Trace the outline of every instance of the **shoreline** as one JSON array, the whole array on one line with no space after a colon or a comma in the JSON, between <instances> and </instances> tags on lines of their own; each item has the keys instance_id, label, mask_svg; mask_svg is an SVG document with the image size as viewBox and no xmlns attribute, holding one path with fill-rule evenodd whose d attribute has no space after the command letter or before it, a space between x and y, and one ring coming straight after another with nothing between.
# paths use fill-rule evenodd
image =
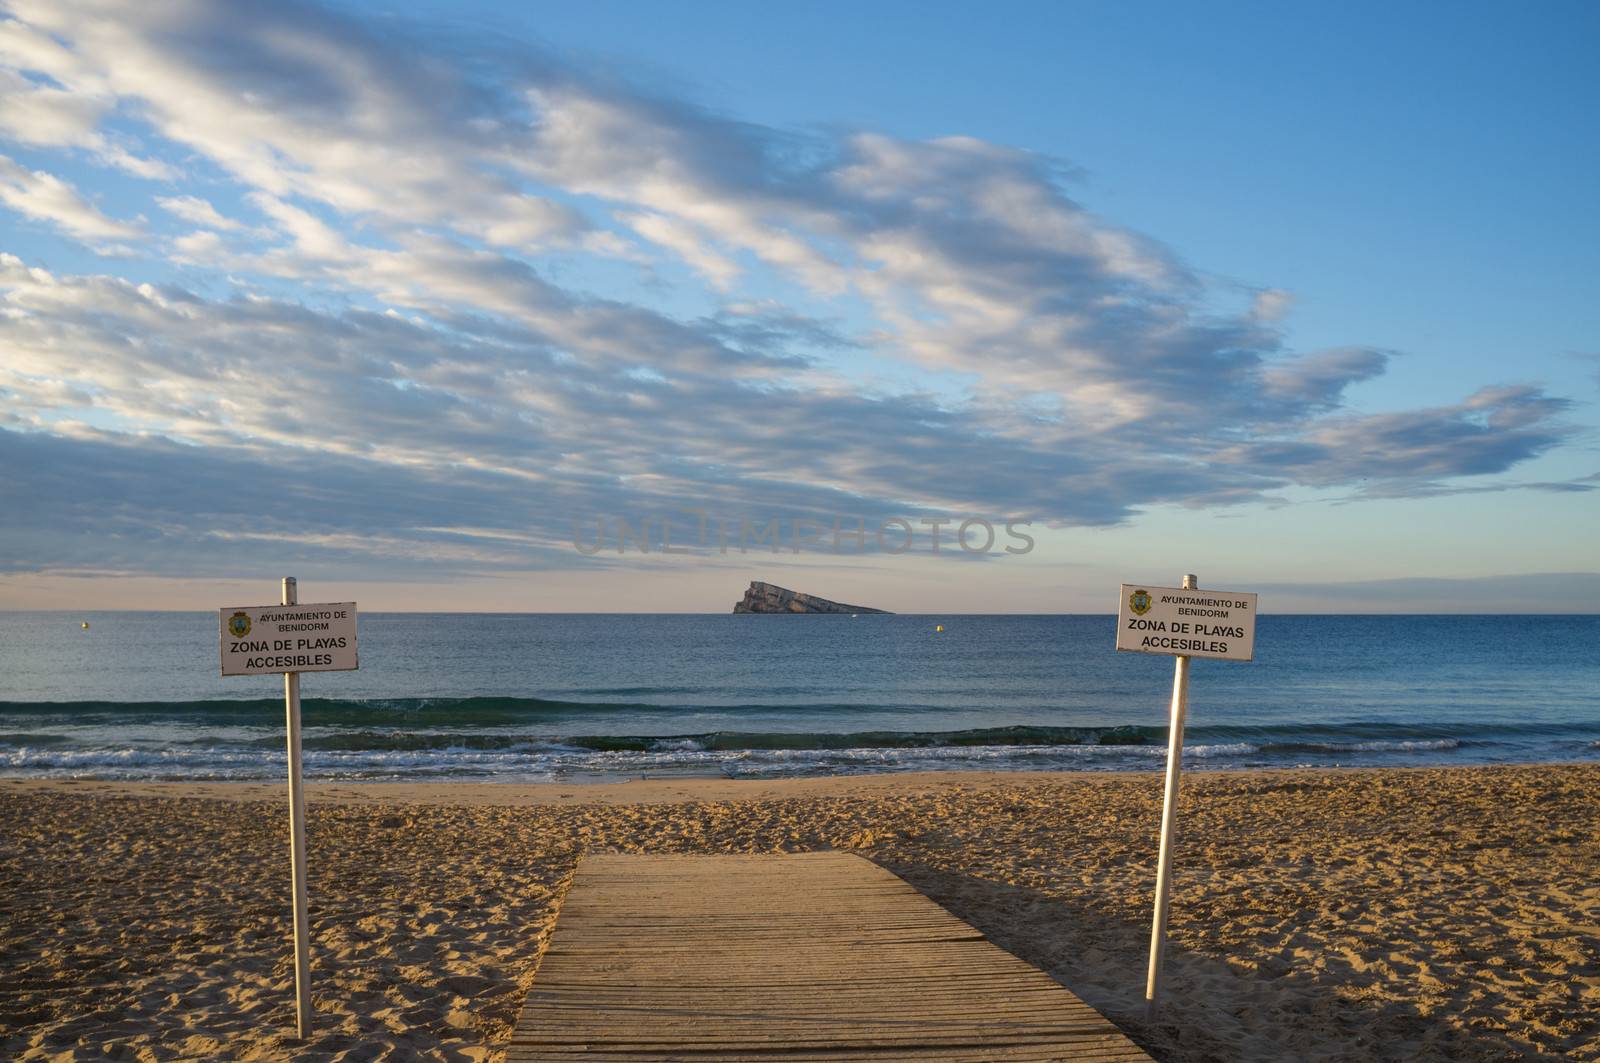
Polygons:
<instances>
[{"instance_id":1,"label":"shoreline","mask_svg":"<svg viewBox=\"0 0 1600 1063\"><path fill-rule=\"evenodd\" d=\"M0 999L0 1057L30 1060L220 1058L335 1062L351 1051L490 1063L500 1058L577 863L585 853L849 851L885 867L1007 949L1062 982L1165 1063L1226 1059L1499 1060L1536 1053L1600 1062L1600 838L1600 763L1558 765L1185 771L1167 965L1169 995L1156 1023L1144 1023L1142 1002L1162 772L1017 772L892 774L781 779L651 779L611 784L311 783L307 792L316 1037L304 1046L292 1041L284 781L207 783L0 779L0 950L9 989Z\"/></svg>"},{"instance_id":2,"label":"shoreline","mask_svg":"<svg viewBox=\"0 0 1600 1063\"><path fill-rule=\"evenodd\" d=\"M937 770L781 777L730 777L719 775L662 775L604 781L540 782L500 781L478 778L418 781L305 779L304 788L307 803L457 805L503 807L600 804L609 806L864 795L895 789L926 793L963 788L1150 781L1164 779L1164 764L1143 770ZM286 799L287 775L273 779L201 780L78 779L38 777L0 777L0 792L56 791L103 796L127 796L248 802ZM1600 761L1570 760L1496 764L1427 764L1396 766L1328 766L1242 768L1185 766L1182 781L1219 777L1251 779L1259 777L1373 775L1467 771L1510 772L1552 768L1591 768L1600 773Z\"/></svg>"}]
</instances>

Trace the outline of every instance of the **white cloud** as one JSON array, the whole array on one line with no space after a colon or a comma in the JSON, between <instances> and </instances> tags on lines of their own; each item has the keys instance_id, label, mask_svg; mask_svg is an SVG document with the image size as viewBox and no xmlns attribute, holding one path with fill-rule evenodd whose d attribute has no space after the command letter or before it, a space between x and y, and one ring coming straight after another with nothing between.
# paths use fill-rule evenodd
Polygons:
<instances>
[{"instance_id":1,"label":"white cloud","mask_svg":"<svg viewBox=\"0 0 1600 1063\"><path fill-rule=\"evenodd\" d=\"M275 221L280 231L290 237L297 251L312 260L339 262L351 260L356 250L335 228L310 212L270 195L256 193L251 196L252 203Z\"/></svg>"},{"instance_id":2,"label":"white cloud","mask_svg":"<svg viewBox=\"0 0 1600 1063\"><path fill-rule=\"evenodd\" d=\"M519 248L570 243L589 227L580 213L507 176L519 130L494 99L443 60L401 55L385 37L350 19L298 3L264 5L183 0L162 5L22 2L13 5L22 27L0 40L0 57L19 70L39 72L61 83L72 98L118 99L168 140L204 155L248 187L284 202L297 197L348 214L404 224L450 225L499 245Z\"/></svg>"},{"instance_id":3,"label":"white cloud","mask_svg":"<svg viewBox=\"0 0 1600 1063\"><path fill-rule=\"evenodd\" d=\"M524 194L508 193L494 199L483 214L465 214L454 220L460 231L479 236L491 244L513 250L534 250L542 247L571 245L572 241L591 227L586 219L573 208L544 198Z\"/></svg>"},{"instance_id":4,"label":"white cloud","mask_svg":"<svg viewBox=\"0 0 1600 1063\"><path fill-rule=\"evenodd\" d=\"M101 142L98 132L99 123L107 108L107 102L75 92L30 81L14 71L0 68L0 134L20 143L37 146L95 146Z\"/></svg>"},{"instance_id":5,"label":"white cloud","mask_svg":"<svg viewBox=\"0 0 1600 1063\"><path fill-rule=\"evenodd\" d=\"M715 248L706 234L687 223L655 213L622 213L618 219L649 241L674 252L720 290L730 291L742 272L738 264Z\"/></svg>"},{"instance_id":6,"label":"white cloud","mask_svg":"<svg viewBox=\"0 0 1600 1063\"><path fill-rule=\"evenodd\" d=\"M1281 288L1265 288L1257 291L1252 295L1251 315L1259 321L1266 323L1274 323L1283 319L1292 307L1294 300L1294 294Z\"/></svg>"},{"instance_id":7,"label":"white cloud","mask_svg":"<svg viewBox=\"0 0 1600 1063\"><path fill-rule=\"evenodd\" d=\"M0 384L38 409L68 409L92 392L97 410L132 428L209 446L302 450L444 475L457 466L528 479L544 491L597 505L641 491L687 505L745 497L793 507L824 497L868 510L914 499L926 505L1036 514L1043 518L1096 524L1125 518L1135 505L1246 500L1297 482L1333 486L1368 478L1439 477L1501 470L1555 443L1562 404L1529 389L1486 390L1454 407L1405 414L1304 417L1271 438L1240 445L1207 433L1183 442L1078 428L1066 453L1057 434L1031 431L1010 407L943 403L915 393L862 395L781 356L784 326L764 333L740 334L755 350L734 350L721 341L721 324L685 325L612 304L552 303L519 329L461 318L442 324L362 311L324 312L265 297L214 301L173 286L136 285L110 277L59 277L0 257L0 341L12 355L0 372ZM495 255L464 252L454 261L439 247L440 269L493 268ZM1306 411L1327 403L1319 362L1307 376L1313 395L1288 398ZM562 297L512 277L505 297L552 301Z\"/></svg>"},{"instance_id":8,"label":"white cloud","mask_svg":"<svg viewBox=\"0 0 1600 1063\"><path fill-rule=\"evenodd\" d=\"M163 209L177 217L202 227L222 231L238 232L247 228L244 224L221 215L211 202L203 198L190 195L157 197L156 201Z\"/></svg>"},{"instance_id":9,"label":"white cloud","mask_svg":"<svg viewBox=\"0 0 1600 1063\"><path fill-rule=\"evenodd\" d=\"M0 380L11 425L151 455L150 434L216 448L231 461L372 472L398 500L413 481L432 489L461 469L487 480L470 504L450 494L430 528L462 525L452 506L472 508L472 527L498 529L489 500L508 483L545 502L824 505L860 510L919 504L1032 514L1068 523L1115 523L1149 504L1219 505L1262 498L1292 486L1404 490L1509 468L1560 444L1562 403L1531 389L1487 389L1457 404L1371 415L1347 408L1349 388L1383 373L1390 353L1360 346L1297 354L1277 329L1290 297L1263 287L1245 312L1219 312L1197 274L1159 243L1095 215L1065 192L1054 160L965 136L913 142L873 132L801 135L739 121L532 55L488 51L472 65L395 27L300 3L187 2L153 5L21 0L0 30L0 76L16 97L0 101L0 125L34 146L81 151L137 174L174 181L151 204L198 228L169 240L105 215L67 182L0 157L0 202L85 242L134 242L149 275L185 278L183 286L51 273L0 262ZM649 301L626 282L590 295L577 284L668 255L708 282ZM192 156L205 183L133 154L132 128L168 157ZM267 219L265 229L223 215L205 194L219 183ZM125 436L69 424L86 396ZM345 550L366 531L325 527L315 541ZM850 319L847 342L817 319ZM245 512L250 493L240 485L228 497ZM661 286L677 271L638 271ZM159 450L175 468L190 456Z\"/></svg>"},{"instance_id":10,"label":"white cloud","mask_svg":"<svg viewBox=\"0 0 1600 1063\"><path fill-rule=\"evenodd\" d=\"M1338 348L1267 366L1262 375L1265 392L1274 398L1318 408L1332 408L1340 402L1344 389L1353 383L1379 376L1385 371L1390 353L1366 348Z\"/></svg>"},{"instance_id":11,"label":"white cloud","mask_svg":"<svg viewBox=\"0 0 1600 1063\"><path fill-rule=\"evenodd\" d=\"M47 172L29 169L0 154L0 201L17 213L52 224L77 239L92 244L137 237L142 231L138 225L109 218L81 196L71 184Z\"/></svg>"},{"instance_id":12,"label":"white cloud","mask_svg":"<svg viewBox=\"0 0 1600 1063\"><path fill-rule=\"evenodd\" d=\"M39 147L74 147L87 150L95 161L149 180L172 180L177 172L161 161L136 155L116 139L103 135L99 126L113 106L113 100L36 82L0 62L0 136L22 144Z\"/></svg>"},{"instance_id":13,"label":"white cloud","mask_svg":"<svg viewBox=\"0 0 1600 1063\"><path fill-rule=\"evenodd\" d=\"M216 262L225 257L227 250L226 245L219 234L211 230L198 230L173 239L173 245L177 259L184 262L199 265L206 265Z\"/></svg>"}]
</instances>

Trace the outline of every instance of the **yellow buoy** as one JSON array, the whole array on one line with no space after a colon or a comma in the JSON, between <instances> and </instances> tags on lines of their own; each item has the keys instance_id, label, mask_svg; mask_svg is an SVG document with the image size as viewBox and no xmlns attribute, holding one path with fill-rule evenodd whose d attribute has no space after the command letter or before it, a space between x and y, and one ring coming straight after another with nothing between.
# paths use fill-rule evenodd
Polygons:
<instances>
[{"instance_id":1,"label":"yellow buoy","mask_svg":"<svg viewBox=\"0 0 1600 1063\"><path fill-rule=\"evenodd\" d=\"M942 625L936 625L936 633L942 633L944 629Z\"/></svg>"},{"instance_id":2,"label":"yellow buoy","mask_svg":"<svg viewBox=\"0 0 1600 1063\"><path fill-rule=\"evenodd\" d=\"M81 625L82 629L88 629L90 626L89 622L83 621Z\"/></svg>"}]
</instances>

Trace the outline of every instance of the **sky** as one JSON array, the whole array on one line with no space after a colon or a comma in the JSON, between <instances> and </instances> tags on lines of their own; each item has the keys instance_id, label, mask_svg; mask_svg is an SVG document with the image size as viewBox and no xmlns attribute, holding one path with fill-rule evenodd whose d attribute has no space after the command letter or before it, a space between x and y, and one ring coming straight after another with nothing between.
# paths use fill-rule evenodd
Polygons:
<instances>
[{"instance_id":1,"label":"sky","mask_svg":"<svg viewBox=\"0 0 1600 1063\"><path fill-rule=\"evenodd\" d=\"M898 612L1109 612L1121 581L1260 591L1262 612L1594 611L1600 592L1600 144L1591 117L1600 11L1591 4L1044 4L200 3L0 2L0 608L201 609L274 598L278 577L297 575L303 600L358 600L366 610L728 611L752 578Z\"/></svg>"}]
</instances>

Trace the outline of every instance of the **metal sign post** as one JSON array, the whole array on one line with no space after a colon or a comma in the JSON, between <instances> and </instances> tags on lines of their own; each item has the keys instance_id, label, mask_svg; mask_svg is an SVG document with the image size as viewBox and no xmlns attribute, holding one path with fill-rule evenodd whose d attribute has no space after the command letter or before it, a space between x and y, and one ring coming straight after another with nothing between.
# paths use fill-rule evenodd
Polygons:
<instances>
[{"instance_id":1,"label":"metal sign post","mask_svg":"<svg viewBox=\"0 0 1600 1063\"><path fill-rule=\"evenodd\" d=\"M1157 1012L1163 972L1164 952L1171 880L1171 861L1175 829L1191 658L1187 655L1177 655L1175 663L1175 673L1170 715L1169 742L1160 836L1156 891L1146 991L1146 1022L1153 1021ZM1196 577L1191 574L1184 577L1182 585L1185 590L1197 587Z\"/></svg>"},{"instance_id":2,"label":"metal sign post","mask_svg":"<svg viewBox=\"0 0 1600 1063\"><path fill-rule=\"evenodd\" d=\"M305 815L302 765L300 672L358 669L356 604L352 602L299 605L296 578L284 577L279 605L222 608L219 650L222 676L283 673L285 694L290 810L290 857L293 900L293 929L297 1035L302 1041L310 1037L312 1024L310 987Z\"/></svg>"},{"instance_id":3,"label":"metal sign post","mask_svg":"<svg viewBox=\"0 0 1600 1063\"><path fill-rule=\"evenodd\" d=\"M297 1036L303 1040L310 1036L312 1016L310 993L308 907L306 881L305 809L302 776L300 677L299 671L288 671L284 673L287 726L287 746L289 775L291 872L293 896L294 968L295 973ZM281 605L288 606L297 605L297 580L293 577L285 577L282 582Z\"/></svg>"},{"instance_id":4,"label":"metal sign post","mask_svg":"<svg viewBox=\"0 0 1600 1063\"><path fill-rule=\"evenodd\" d=\"M1153 1021L1157 1013L1163 975L1165 938L1169 910L1179 788L1191 657L1252 661L1258 596L1247 592L1199 592L1195 575L1184 576L1181 589L1129 584L1121 585L1116 645L1119 650L1176 656L1155 898L1146 993L1146 1021Z\"/></svg>"}]
</instances>

